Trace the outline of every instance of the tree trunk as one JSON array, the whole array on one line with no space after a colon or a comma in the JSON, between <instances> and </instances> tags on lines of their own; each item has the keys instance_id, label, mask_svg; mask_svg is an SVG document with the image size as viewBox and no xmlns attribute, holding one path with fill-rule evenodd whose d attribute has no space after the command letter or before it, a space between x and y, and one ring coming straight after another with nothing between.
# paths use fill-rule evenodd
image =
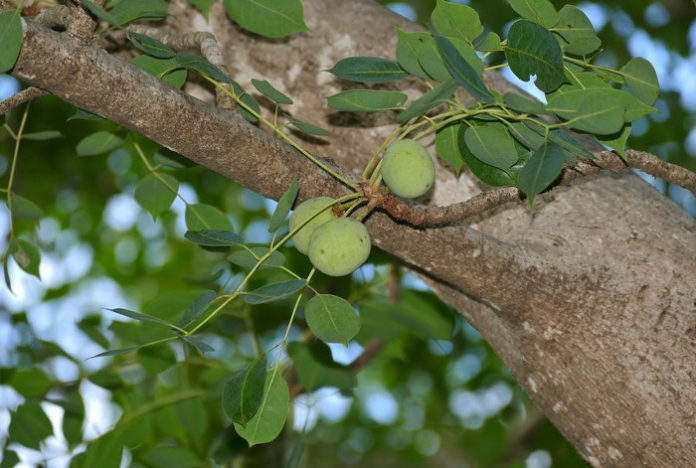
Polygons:
<instances>
[{"instance_id":1,"label":"tree trunk","mask_svg":"<svg viewBox=\"0 0 696 468\"><path fill-rule=\"evenodd\" d=\"M484 335L535 402L593 466L696 467L696 221L628 170L619 174L601 172L541 195L533 212L521 203L508 204L458 227L416 229L396 222L377 212L366 221L374 243L422 275ZM12 75L136 131L264 195L278 199L294 177L301 182L301 198L345 193L345 188L286 145L229 113L172 89L138 69L83 42L28 22L25 26L25 43ZM219 3L213 6L208 24L199 13L179 1L171 6L178 19L169 25L178 32L209 30L218 38L232 74L247 90L250 78L265 78L295 99L291 112L303 120L330 127L333 133L328 142L307 141L306 147L334 161L346 173L359 169L393 128L394 116L387 113L362 117L327 111L324 98L348 86L325 71L341 58L356 55L393 57L396 44L395 24L410 31L417 27L368 0L304 0L309 31L284 40L267 40L240 31L231 24ZM457 179L446 167L439 167L436 188L429 204L446 205L466 199L482 189L466 173ZM513 88L495 73L486 75L488 86L500 91ZM406 81L397 86L415 96L416 83Z\"/></svg>"}]
</instances>

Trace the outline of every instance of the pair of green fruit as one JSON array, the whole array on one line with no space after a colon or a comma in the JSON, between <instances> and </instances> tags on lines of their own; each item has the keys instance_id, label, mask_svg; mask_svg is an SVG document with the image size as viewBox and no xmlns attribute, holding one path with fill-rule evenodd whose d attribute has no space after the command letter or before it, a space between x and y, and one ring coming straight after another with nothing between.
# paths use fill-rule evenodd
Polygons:
<instances>
[{"instance_id":1,"label":"pair of green fruit","mask_svg":"<svg viewBox=\"0 0 696 468\"><path fill-rule=\"evenodd\" d=\"M371 248L371 240L368 232L362 222L351 218L336 217L332 209L335 200L328 197L319 197L305 201L295 209L289 221L291 231L301 227L293 237L294 244L298 251L307 255L316 269L330 276L342 276L350 274L363 264L369 256ZM422 195L429 190L433 183L435 174L433 162L427 150L414 140L404 139L396 142L387 149L383 158L381 172L383 179L392 192L401 197L414 198Z\"/></svg>"}]
</instances>

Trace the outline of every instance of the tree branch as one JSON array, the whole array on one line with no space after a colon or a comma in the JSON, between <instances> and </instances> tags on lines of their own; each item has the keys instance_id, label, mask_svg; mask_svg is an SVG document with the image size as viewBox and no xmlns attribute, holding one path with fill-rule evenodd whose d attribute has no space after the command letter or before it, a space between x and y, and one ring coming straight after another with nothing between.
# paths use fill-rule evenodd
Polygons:
<instances>
[{"instance_id":1,"label":"tree branch","mask_svg":"<svg viewBox=\"0 0 696 468\"><path fill-rule=\"evenodd\" d=\"M45 91L33 86L31 86L22 90L10 97L0 102L0 115L4 114L24 103L29 101L35 98L49 94Z\"/></svg>"}]
</instances>

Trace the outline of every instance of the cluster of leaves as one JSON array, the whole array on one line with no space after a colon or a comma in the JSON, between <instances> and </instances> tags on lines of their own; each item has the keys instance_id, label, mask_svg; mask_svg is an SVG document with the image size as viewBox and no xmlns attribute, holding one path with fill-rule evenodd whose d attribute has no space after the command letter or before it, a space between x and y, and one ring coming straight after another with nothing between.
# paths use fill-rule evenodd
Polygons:
<instances>
[{"instance_id":1,"label":"cluster of leaves","mask_svg":"<svg viewBox=\"0 0 696 468\"><path fill-rule=\"evenodd\" d=\"M592 57L599 52L601 43L585 13L570 4L557 11L549 0L509 0L509 4L521 18L512 24L504 41L493 31L485 31L475 10L465 5L438 0L431 17L434 33L407 33L399 30L396 61L373 57L353 57L341 60L330 71L341 79L365 83L389 83L409 77L420 78L431 89L422 96L406 105L407 95L397 91L374 89L353 89L328 97L328 106L339 111L368 112L399 110L397 118L405 135L418 131L414 138L420 139L436 131L436 148L439 157L459 172L464 164L484 183L494 186L516 186L526 193L530 202L557 178L564 164L572 165L578 157L593 158L566 130L590 134L623 156L632 122L652 112L660 89L652 64L641 58L634 58L617 70L591 63ZM496 54L503 54L511 71L523 81L535 76L535 85L546 94L546 104L509 92L502 95L486 87L483 72L503 65L486 66ZM454 94L460 86L475 100L471 105L464 105ZM446 109L432 115L426 113L444 105Z\"/></svg>"}]
</instances>

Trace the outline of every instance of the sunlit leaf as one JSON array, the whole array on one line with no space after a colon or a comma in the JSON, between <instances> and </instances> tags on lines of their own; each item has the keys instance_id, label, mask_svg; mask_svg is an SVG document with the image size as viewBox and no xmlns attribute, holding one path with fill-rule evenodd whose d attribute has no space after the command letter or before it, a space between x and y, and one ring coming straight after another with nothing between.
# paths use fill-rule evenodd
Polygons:
<instances>
[{"instance_id":1,"label":"sunlit leaf","mask_svg":"<svg viewBox=\"0 0 696 468\"><path fill-rule=\"evenodd\" d=\"M544 113L545 111L544 105L540 102L535 100L529 99L516 93L508 92L503 95L503 102L508 107L519 112L534 114Z\"/></svg>"},{"instance_id":2,"label":"sunlit leaf","mask_svg":"<svg viewBox=\"0 0 696 468\"><path fill-rule=\"evenodd\" d=\"M25 239L14 239L10 245L10 249L13 258L19 267L26 272L34 276L39 277L39 268L41 257L39 249L31 242Z\"/></svg>"},{"instance_id":3,"label":"sunlit leaf","mask_svg":"<svg viewBox=\"0 0 696 468\"><path fill-rule=\"evenodd\" d=\"M9 427L9 440L20 444L27 447L39 450L41 441L53 434L52 426L50 421L38 403L32 401L28 401L20 406L11 415L11 419Z\"/></svg>"},{"instance_id":4,"label":"sunlit leaf","mask_svg":"<svg viewBox=\"0 0 696 468\"><path fill-rule=\"evenodd\" d=\"M551 30L557 33L564 39L566 43L563 48L566 53L577 55L585 55L590 54L599 48L601 41L597 35L589 19L580 9L572 5L566 5L559 11L560 17L559 21Z\"/></svg>"},{"instance_id":5,"label":"sunlit leaf","mask_svg":"<svg viewBox=\"0 0 696 468\"><path fill-rule=\"evenodd\" d=\"M530 206L533 206L535 197L545 189L559 176L562 169L564 160L562 148L552 142L544 145L533 154L519 174L519 188L527 195Z\"/></svg>"},{"instance_id":6,"label":"sunlit leaf","mask_svg":"<svg viewBox=\"0 0 696 468\"><path fill-rule=\"evenodd\" d=\"M175 88L181 88L186 81L187 77L187 71L179 66L177 58L158 58L147 55L141 55L132 59L131 62Z\"/></svg>"},{"instance_id":7,"label":"sunlit leaf","mask_svg":"<svg viewBox=\"0 0 696 468\"><path fill-rule=\"evenodd\" d=\"M36 368L31 369L24 369L16 370L10 379L8 384L16 390L20 394L26 398L35 398L43 396L52 386L52 381L44 372Z\"/></svg>"},{"instance_id":8,"label":"sunlit leaf","mask_svg":"<svg viewBox=\"0 0 696 468\"><path fill-rule=\"evenodd\" d=\"M168 9L166 3L162 0L121 0L111 9L110 13L117 23L121 25L137 20L145 20L149 21L160 20L166 17Z\"/></svg>"},{"instance_id":9,"label":"sunlit leaf","mask_svg":"<svg viewBox=\"0 0 696 468\"><path fill-rule=\"evenodd\" d=\"M257 412L245 427L235 423L234 427L238 434L247 441L250 446L262 443L272 442L280 433L285 423L287 417L289 402L289 392L287 384L279 372L271 372L267 378L262 402Z\"/></svg>"},{"instance_id":10,"label":"sunlit leaf","mask_svg":"<svg viewBox=\"0 0 696 468\"><path fill-rule=\"evenodd\" d=\"M293 205L299 191L299 182L294 178L288 189L279 200L273 213L269 221L268 232L275 232L280 227L290 211Z\"/></svg>"},{"instance_id":11,"label":"sunlit leaf","mask_svg":"<svg viewBox=\"0 0 696 468\"><path fill-rule=\"evenodd\" d=\"M243 28L266 37L279 38L308 29L304 21L304 12L301 0L224 0L229 15Z\"/></svg>"},{"instance_id":12,"label":"sunlit leaf","mask_svg":"<svg viewBox=\"0 0 696 468\"><path fill-rule=\"evenodd\" d=\"M251 79L252 83L255 88L262 94L273 101L279 104L293 104L293 100L289 97L274 87L266 80Z\"/></svg>"},{"instance_id":13,"label":"sunlit leaf","mask_svg":"<svg viewBox=\"0 0 696 468\"><path fill-rule=\"evenodd\" d=\"M33 221L38 221L43 215L42 209L31 201L25 198L15 194L12 194L12 215L16 217Z\"/></svg>"},{"instance_id":14,"label":"sunlit leaf","mask_svg":"<svg viewBox=\"0 0 696 468\"><path fill-rule=\"evenodd\" d=\"M302 132L308 135L319 136L328 136L331 134L330 131L318 126L297 119L293 117L288 115L287 117L289 122L296 128Z\"/></svg>"},{"instance_id":15,"label":"sunlit leaf","mask_svg":"<svg viewBox=\"0 0 696 468\"><path fill-rule=\"evenodd\" d=\"M177 180L171 176L162 173L154 174L151 173L140 180L136 186L134 196L137 202L155 218L164 212L168 210L175 199L178 191L179 184Z\"/></svg>"},{"instance_id":16,"label":"sunlit leaf","mask_svg":"<svg viewBox=\"0 0 696 468\"><path fill-rule=\"evenodd\" d=\"M436 36L435 40L446 67L455 80L469 92L472 96L481 101L488 102L492 101L492 96L490 92L474 67L471 66L453 44L447 39L441 36Z\"/></svg>"},{"instance_id":17,"label":"sunlit leaf","mask_svg":"<svg viewBox=\"0 0 696 468\"><path fill-rule=\"evenodd\" d=\"M306 281L303 279L296 279L294 280L290 280L267 284L255 290L245 293L244 298L247 303L252 304L259 304L278 301L288 298L299 291L306 285Z\"/></svg>"},{"instance_id":18,"label":"sunlit leaf","mask_svg":"<svg viewBox=\"0 0 696 468\"><path fill-rule=\"evenodd\" d=\"M407 77L408 73L397 63L393 61L377 57L361 56L351 57L339 61L328 71L342 79L359 82L370 83L383 83L396 81Z\"/></svg>"},{"instance_id":19,"label":"sunlit leaf","mask_svg":"<svg viewBox=\"0 0 696 468\"><path fill-rule=\"evenodd\" d=\"M418 60L420 50L427 38L431 37L430 34L421 32L411 33L407 33L397 28L398 41L396 55L399 65L410 74L417 77L425 79L429 78L428 74L422 69Z\"/></svg>"},{"instance_id":20,"label":"sunlit leaf","mask_svg":"<svg viewBox=\"0 0 696 468\"><path fill-rule=\"evenodd\" d=\"M544 27L530 21L521 20L514 23L508 33L508 41L505 52L510 68L517 77L524 81L528 81L532 75L536 75L535 85L543 91L550 92L558 88L564 79L564 74L562 52L558 43L551 33Z\"/></svg>"},{"instance_id":21,"label":"sunlit leaf","mask_svg":"<svg viewBox=\"0 0 696 468\"><path fill-rule=\"evenodd\" d=\"M175 326L167 322L157 317L156 317L138 312L123 308L107 308L105 309L123 316L134 319L140 321L153 323L161 325L167 327L172 328Z\"/></svg>"},{"instance_id":22,"label":"sunlit leaf","mask_svg":"<svg viewBox=\"0 0 696 468\"><path fill-rule=\"evenodd\" d=\"M405 94L397 91L390 91L366 89L355 89L342 92L328 97L328 104L330 108L341 111L364 112L373 112L396 109L402 106L407 97Z\"/></svg>"},{"instance_id":23,"label":"sunlit leaf","mask_svg":"<svg viewBox=\"0 0 696 468\"><path fill-rule=\"evenodd\" d=\"M637 57L631 59L619 70L624 78L627 85L633 94L639 99L650 106L654 105L659 94L659 82L654 68L650 62L643 58Z\"/></svg>"},{"instance_id":24,"label":"sunlit leaf","mask_svg":"<svg viewBox=\"0 0 696 468\"><path fill-rule=\"evenodd\" d=\"M453 166L454 170L457 175L461 172L461 168L464 163L464 159L462 154L460 138L463 138L463 131L460 135L460 131L463 126L463 123L453 123L437 131L435 142L437 155L443 160Z\"/></svg>"},{"instance_id":25,"label":"sunlit leaf","mask_svg":"<svg viewBox=\"0 0 696 468\"><path fill-rule=\"evenodd\" d=\"M547 27L551 27L557 24L559 20L559 14L555 9L552 3L548 0L507 0L514 11L520 15L520 17L533 21L538 24Z\"/></svg>"},{"instance_id":26,"label":"sunlit leaf","mask_svg":"<svg viewBox=\"0 0 696 468\"><path fill-rule=\"evenodd\" d=\"M207 19L209 15L210 9L215 0L187 0L190 4L198 8L203 14Z\"/></svg>"},{"instance_id":27,"label":"sunlit leaf","mask_svg":"<svg viewBox=\"0 0 696 468\"><path fill-rule=\"evenodd\" d=\"M186 225L189 231L213 230L220 231L233 231L233 227L229 219L217 208L213 206L205 204L189 204L186 209L185 216Z\"/></svg>"},{"instance_id":28,"label":"sunlit leaf","mask_svg":"<svg viewBox=\"0 0 696 468\"><path fill-rule=\"evenodd\" d=\"M305 307L305 318L311 330L317 337L326 342L335 343L348 343L358 332L360 328L360 321L355 311L349 302L340 297L328 294L318 294L311 298L307 303Z\"/></svg>"},{"instance_id":29,"label":"sunlit leaf","mask_svg":"<svg viewBox=\"0 0 696 468\"><path fill-rule=\"evenodd\" d=\"M625 125L621 131L616 134L612 135L600 136L597 137L600 142L616 151L623 159L626 159L625 148L626 150L626 143L631 133L632 127L630 124Z\"/></svg>"},{"instance_id":30,"label":"sunlit leaf","mask_svg":"<svg viewBox=\"0 0 696 468\"><path fill-rule=\"evenodd\" d=\"M0 73L5 72L13 68L21 49L23 35L19 9L6 10L0 13L0 44L3 44L0 48Z\"/></svg>"},{"instance_id":31,"label":"sunlit leaf","mask_svg":"<svg viewBox=\"0 0 696 468\"><path fill-rule=\"evenodd\" d=\"M488 32L480 39L474 44L477 51L489 52L502 50L501 41L499 35L493 32Z\"/></svg>"},{"instance_id":32,"label":"sunlit leaf","mask_svg":"<svg viewBox=\"0 0 696 468\"><path fill-rule=\"evenodd\" d=\"M454 79L449 80L441 83L430 90L410 104L407 109L398 114L397 119L401 123L426 113L437 106L445 102L452 96L458 85Z\"/></svg>"},{"instance_id":33,"label":"sunlit leaf","mask_svg":"<svg viewBox=\"0 0 696 468\"><path fill-rule=\"evenodd\" d=\"M99 19L108 23L112 26L120 26L116 18L108 12L90 0L81 0L81 4L88 8L87 9Z\"/></svg>"},{"instance_id":34,"label":"sunlit leaf","mask_svg":"<svg viewBox=\"0 0 696 468\"><path fill-rule=\"evenodd\" d=\"M86 137L79 142L76 147L76 152L78 156L90 156L97 155L112 151L123 143L123 139L107 131L98 131Z\"/></svg>"},{"instance_id":35,"label":"sunlit leaf","mask_svg":"<svg viewBox=\"0 0 696 468\"><path fill-rule=\"evenodd\" d=\"M160 41L143 34L138 33L128 30L127 35L128 38L134 46L143 52L153 57L160 58L173 58L176 56L176 52L171 49Z\"/></svg>"},{"instance_id":36,"label":"sunlit leaf","mask_svg":"<svg viewBox=\"0 0 696 468\"><path fill-rule=\"evenodd\" d=\"M445 1L446 0L437 0L436 6L431 15L431 20L434 28L440 35L464 40L470 43L483 32L483 27L481 23L477 12L469 6Z\"/></svg>"},{"instance_id":37,"label":"sunlit leaf","mask_svg":"<svg viewBox=\"0 0 696 468\"><path fill-rule=\"evenodd\" d=\"M487 124L489 125L474 126L467 128L465 132L465 139L466 145L475 157L485 163L503 170L507 170L518 160L518 155L512 138L503 124Z\"/></svg>"},{"instance_id":38,"label":"sunlit leaf","mask_svg":"<svg viewBox=\"0 0 696 468\"><path fill-rule=\"evenodd\" d=\"M230 419L242 427L246 427L247 423L252 419L259 409L263 399L265 385L267 377L267 361L265 357L254 362L238 373L225 384L222 399L224 411Z\"/></svg>"},{"instance_id":39,"label":"sunlit leaf","mask_svg":"<svg viewBox=\"0 0 696 468\"><path fill-rule=\"evenodd\" d=\"M205 230L192 231L188 231L184 234L186 239L198 245L210 247L227 247L242 244L243 240L241 237L234 233L229 231L203 229Z\"/></svg>"}]
</instances>

